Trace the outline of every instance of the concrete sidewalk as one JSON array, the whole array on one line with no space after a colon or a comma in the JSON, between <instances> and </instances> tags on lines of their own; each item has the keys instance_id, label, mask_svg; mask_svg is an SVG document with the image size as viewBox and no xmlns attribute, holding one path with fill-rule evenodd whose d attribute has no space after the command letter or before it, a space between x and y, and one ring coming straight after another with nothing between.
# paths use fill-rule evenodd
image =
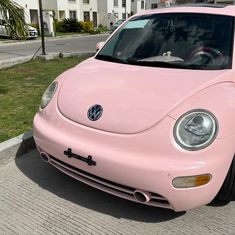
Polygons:
<instances>
[{"instance_id":1,"label":"concrete sidewalk","mask_svg":"<svg viewBox=\"0 0 235 235\"><path fill-rule=\"evenodd\" d=\"M225 234L235 234L235 201L223 207L206 206L183 213L174 213L173 211L157 208L142 205L118 198L87 186L65 175L46 163L42 162L37 151L33 151L12 161L5 165L0 166L0 234L48 234L141 234L146 235L157 234Z\"/></svg>"}]
</instances>

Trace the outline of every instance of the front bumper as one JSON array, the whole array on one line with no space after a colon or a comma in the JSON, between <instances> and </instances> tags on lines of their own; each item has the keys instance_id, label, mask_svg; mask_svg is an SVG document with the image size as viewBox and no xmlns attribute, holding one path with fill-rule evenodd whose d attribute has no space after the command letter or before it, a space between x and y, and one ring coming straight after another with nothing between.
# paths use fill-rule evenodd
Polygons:
<instances>
[{"instance_id":1,"label":"front bumper","mask_svg":"<svg viewBox=\"0 0 235 235\"><path fill-rule=\"evenodd\" d=\"M38 33L35 31L28 31L27 39L28 38L37 38L38 37Z\"/></svg>"},{"instance_id":2,"label":"front bumper","mask_svg":"<svg viewBox=\"0 0 235 235\"><path fill-rule=\"evenodd\" d=\"M183 211L203 205L208 204L215 197L221 186L224 180L230 165L233 155L233 149L231 144L228 139L215 140L213 144L206 149L199 151L191 152L180 149L174 141L171 132L175 122L172 118L167 117L150 130L141 133L129 135L116 134L104 132L86 127L72 122L61 115L58 110L52 114L48 115L48 111L44 110L38 112L34 119L34 139L39 150L48 153L50 157L49 162L63 172L85 183L117 196L131 200L137 201L133 195L135 190L139 190L151 194L151 200L144 204L172 209L176 211ZM211 181L206 185L200 187L183 189L177 189L172 186L173 179L177 177L199 175L208 173L212 175ZM85 157L91 155L96 162L96 166L89 166L84 162L74 158L68 158L63 152L69 148L75 153Z\"/></svg>"}]
</instances>

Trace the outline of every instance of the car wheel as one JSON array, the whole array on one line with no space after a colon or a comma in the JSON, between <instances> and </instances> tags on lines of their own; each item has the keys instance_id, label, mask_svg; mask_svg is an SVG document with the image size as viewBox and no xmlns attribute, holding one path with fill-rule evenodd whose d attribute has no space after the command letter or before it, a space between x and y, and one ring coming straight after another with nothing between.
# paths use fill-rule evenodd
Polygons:
<instances>
[{"instance_id":1,"label":"car wheel","mask_svg":"<svg viewBox=\"0 0 235 235\"><path fill-rule=\"evenodd\" d=\"M226 177L224 182L220 190L216 196L214 200L214 202L218 202L224 204L226 204L230 202L235 195L235 157L232 162L229 170Z\"/></svg>"},{"instance_id":2,"label":"car wheel","mask_svg":"<svg viewBox=\"0 0 235 235\"><path fill-rule=\"evenodd\" d=\"M13 33L12 32L11 37L13 40L17 40L18 38L17 34L15 33Z\"/></svg>"}]
</instances>

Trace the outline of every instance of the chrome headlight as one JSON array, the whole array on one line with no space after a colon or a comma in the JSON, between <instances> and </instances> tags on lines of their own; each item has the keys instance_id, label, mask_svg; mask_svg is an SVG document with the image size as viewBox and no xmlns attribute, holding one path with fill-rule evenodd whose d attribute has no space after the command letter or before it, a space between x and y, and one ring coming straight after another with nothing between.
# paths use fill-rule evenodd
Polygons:
<instances>
[{"instance_id":1,"label":"chrome headlight","mask_svg":"<svg viewBox=\"0 0 235 235\"><path fill-rule=\"evenodd\" d=\"M183 115L182 115L176 123L174 129L174 137L176 141L182 148L193 151L198 150L205 148L211 144L214 140L217 134L218 127L218 123L214 115L209 112L205 110L193 110Z\"/></svg>"},{"instance_id":2,"label":"chrome headlight","mask_svg":"<svg viewBox=\"0 0 235 235\"><path fill-rule=\"evenodd\" d=\"M58 84L57 86L57 82L53 82L46 90L43 95L42 98L41 103L41 107L42 109L46 107L48 105L56 91Z\"/></svg>"}]
</instances>

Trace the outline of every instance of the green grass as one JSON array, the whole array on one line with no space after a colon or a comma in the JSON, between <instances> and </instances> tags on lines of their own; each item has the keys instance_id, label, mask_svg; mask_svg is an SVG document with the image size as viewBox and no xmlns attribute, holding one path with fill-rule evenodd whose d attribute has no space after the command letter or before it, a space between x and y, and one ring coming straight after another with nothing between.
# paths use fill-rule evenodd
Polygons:
<instances>
[{"instance_id":1,"label":"green grass","mask_svg":"<svg viewBox=\"0 0 235 235\"><path fill-rule=\"evenodd\" d=\"M42 94L49 84L60 74L64 71L74 66L86 58L66 58L64 59L58 59L49 61L35 60L25 64L19 65L8 69L0 70L0 138L0 142L16 136L28 130L32 129L32 121L34 116L37 111L40 104Z\"/></svg>"},{"instance_id":2,"label":"green grass","mask_svg":"<svg viewBox=\"0 0 235 235\"><path fill-rule=\"evenodd\" d=\"M106 28L108 27L100 26L99 25L98 30L101 32L107 32L110 31Z\"/></svg>"}]
</instances>

